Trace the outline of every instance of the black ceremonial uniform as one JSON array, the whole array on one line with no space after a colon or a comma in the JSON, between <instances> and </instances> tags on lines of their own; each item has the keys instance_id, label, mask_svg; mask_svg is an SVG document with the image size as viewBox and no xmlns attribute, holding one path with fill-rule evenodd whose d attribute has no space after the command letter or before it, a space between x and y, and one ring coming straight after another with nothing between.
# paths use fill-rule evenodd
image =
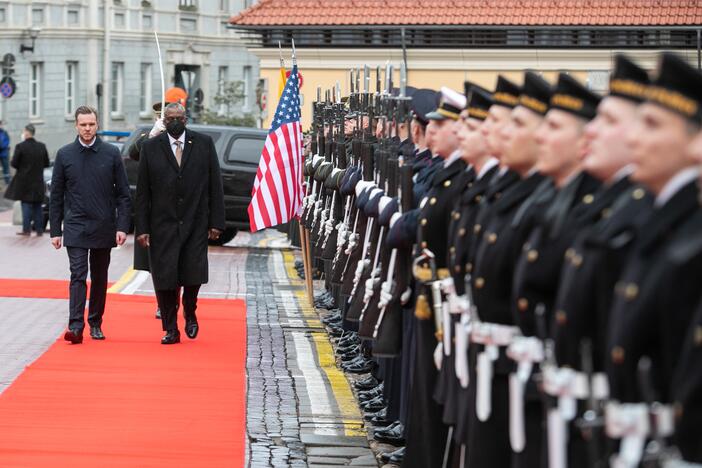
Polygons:
<instances>
[{"instance_id":1,"label":"black ceremonial uniform","mask_svg":"<svg viewBox=\"0 0 702 468\"><path fill-rule=\"evenodd\" d=\"M442 421L442 408L434 401L432 397L438 374L433 358L434 350L437 344L436 332L430 300L431 293L426 286L419 286L416 310L415 346L416 352L409 401L410 411L406 433L407 447L403 467L431 468L441 466L446 438L447 428ZM456 160L446 168L442 168L434 177L427 201L420 209L419 216L418 239L419 247L431 250L435 254L437 272L444 277L448 276L446 234L450 219L450 208L461 192L466 183L465 162Z\"/></svg>"}]
</instances>

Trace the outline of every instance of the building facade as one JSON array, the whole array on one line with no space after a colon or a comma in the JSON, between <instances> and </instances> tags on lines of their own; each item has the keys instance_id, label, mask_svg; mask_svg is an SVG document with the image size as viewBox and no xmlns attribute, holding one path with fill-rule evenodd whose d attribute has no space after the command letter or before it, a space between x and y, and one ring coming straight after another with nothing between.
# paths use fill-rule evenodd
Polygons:
<instances>
[{"instance_id":1,"label":"building facade","mask_svg":"<svg viewBox=\"0 0 702 468\"><path fill-rule=\"evenodd\" d=\"M216 111L215 96L227 81L242 81L244 85L244 102L235 111L241 114L255 111L255 86L259 71L259 59L249 52L237 34L226 27L232 14L250 7L254 0L0 0L0 58L11 53L15 58L12 77L16 84L16 93L10 98L0 98L0 116L15 145L23 126L31 122L37 129L37 138L47 143L51 154L75 136L73 114L78 105L87 104L98 108L101 129L131 131L135 126L153 121L152 104L161 99L161 76L154 32L158 33L162 53L165 87L180 86L189 91L189 110L191 117L197 119L197 111L202 108ZM202 97L201 103L194 100L197 94Z\"/></svg>"},{"instance_id":2,"label":"building facade","mask_svg":"<svg viewBox=\"0 0 702 468\"><path fill-rule=\"evenodd\" d=\"M338 2L334 0L262 0L255 5L230 19L231 27L240 31L251 52L260 58L261 79L267 82L267 108L276 109L279 75L279 41L286 51L288 67L290 44L295 40L299 68L304 80L302 118L304 128L309 128L312 103L318 86L324 91L340 84L345 95L349 89L349 70L369 66L371 70L370 89L375 92L375 70L389 62L395 69L395 84L399 82L398 71L402 62L407 64L409 86L437 89L443 85L462 92L465 79L490 89L494 86L498 73L519 81L525 69L540 71L551 82L561 70L571 73L597 91L605 91L615 53L626 52L646 69L654 69L660 50L675 50L696 65L699 55L702 7L688 0L668 0L661 2L646 0L630 0L625 3L608 0L509 0L477 2L470 0L419 0L408 2L389 0L368 0L361 2Z\"/></svg>"}]
</instances>

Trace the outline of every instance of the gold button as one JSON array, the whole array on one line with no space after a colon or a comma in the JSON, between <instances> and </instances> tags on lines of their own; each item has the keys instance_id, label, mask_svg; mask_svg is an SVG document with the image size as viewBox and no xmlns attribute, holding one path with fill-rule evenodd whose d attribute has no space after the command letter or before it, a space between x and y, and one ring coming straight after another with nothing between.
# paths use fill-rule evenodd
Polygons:
<instances>
[{"instance_id":1,"label":"gold button","mask_svg":"<svg viewBox=\"0 0 702 468\"><path fill-rule=\"evenodd\" d=\"M642 199L645 195L645 192L643 188L636 188L632 193L632 197L637 200L638 200Z\"/></svg>"},{"instance_id":2,"label":"gold button","mask_svg":"<svg viewBox=\"0 0 702 468\"><path fill-rule=\"evenodd\" d=\"M538 259L539 255L538 251L534 249L532 249L527 252L527 260L532 263L536 261Z\"/></svg>"},{"instance_id":3,"label":"gold button","mask_svg":"<svg viewBox=\"0 0 702 468\"><path fill-rule=\"evenodd\" d=\"M567 321L567 317L566 312L562 310L558 310L555 316L557 324L563 326L565 325Z\"/></svg>"},{"instance_id":4,"label":"gold button","mask_svg":"<svg viewBox=\"0 0 702 468\"><path fill-rule=\"evenodd\" d=\"M525 298L519 298L517 302L517 306L519 311L524 312L528 310L529 304L528 300Z\"/></svg>"},{"instance_id":5,"label":"gold button","mask_svg":"<svg viewBox=\"0 0 702 468\"><path fill-rule=\"evenodd\" d=\"M473 182L469 182L467 186L469 188L471 188L473 186Z\"/></svg>"},{"instance_id":6,"label":"gold button","mask_svg":"<svg viewBox=\"0 0 702 468\"><path fill-rule=\"evenodd\" d=\"M451 246L449 250L451 254L452 253L455 253L456 249L455 246Z\"/></svg>"},{"instance_id":7,"label":"gold button","mask_svg":"<svg viewBox=\"0 0 702 468\"><path fill-rule=\"evenodd\" d=\"M454 271L457 273L460 273L461 272L461 268L460 265L455 265L454 267Z\"/></svg>"},{"instance_id":8,"label":"gold button","mask_svg":"<svg viewBox=\"0 0 702 468\"><path fill-rule=\"evenodd\" d=\"M594 200L594 196L591 194L586 194L583 198L583 203L587 204L591 204Z\"/></svg>"},{"instance_id":9,"label":"gold button","mask_svg":"<svg viewBox=\"0 0 702 468\"><path fill-rule=\"evenodd\" d=\"M453 214L453 218L456 220L460 219L461 217L461 213L459 212L454 212Z\"/></svg>"},{"instance_id":10,"label":"gold button","mask_svg":"<svg viewBox=\"0 0 702 468\"><path fill-rule=\"evenodd\" d=\"M480 277L477 277L475 281L475 286L477 289L481 289L484 286L485 282L484 278Z\"/></svg>"},{"instance_id":11,"label":"gold button","mask_svg":"<svg viewBox=\"0 0 702 468\"><path fill-rule=\"evenodd\" d=\"M443 184L444 187L449 187L451 184L451 180L446 180Z\"/></svg>"},{"instance_id":12,"label":"gold button","mask_svg":"<svg viewBox=\"0 0 702 468\"><path fill-rule=\"evenodd\" d=\"M421 226L425 226L427 224L427 220L426 218L422 218L420 221Z\"/></svg>"},{"instance_id":13,"label":"gold button","mask_svg":"<svg viewBox=\"0 0 702 468\"><path fill-rule=\"evenodd\" d=\"M473 266L470 262L466 264L465 268L467 273L471 273L472 271Z\"/></svg>"},{"instance_id":14,"label":"gold button","mask_svg":"<svg viewBox=\"0 0 702 468\"><path fill-rule=\"evenodd\" d=\"M583 260L583 258L581 255L577 254L575 254L571 259L571 263L575 268L579 268L582 264Z\"/></svg>"},{"instance_id":15,"label":"gold button","mask_svg":"<svg viewBox=\"0 0 702 468\"><path fill-rule=\"evenodd\" d=\"M422 243L420 244L422 248L426 248L427 247L427 243L426 241L422 241L424 242L420 242Z\"/></svg>"},{"instance_id":16,"label":"gold button","mask_svg":"<svg viewBox=\"0 0 702 468\"><path fill-rule=\"evenodd\" d=\"M694 341L696 346L702 346L702 326L699 325L695 327L694 337Z\"/></svg>"},{"instance_id":17,"label":"gold button","mask_svg":"<svg viewBox=\"0 0 702 468\"><path fill-rule=\"evenodd\" d=\"M616 346L612 349L611 354L611 358L613 363L618 364L623 364L625 357L625 352L623 348L619 346Z\"/></svg>"},{"instance_id":18,"label":"gold button","mask_svg":"<svg viewBox=\"0 0 702 468\"><path fill-rule=\"evenodd\" d=\"M497 239L497 234L493 232L494 233L490 233L487 238L488 242L488 243L492 244L496 243Z\"/></svg>"},{"instance_id":19,"label":"gold button","mask_svg":"<svg viewBox=\"0 0 702 468\"><path fill-rule=\"evenodd\" d=\"M638 286L634 283L630 283L625 286L624 291L624 295L627 300L630 301L635 300L638 295Z\"/></svg>"},{"instance_id":20,"label":"gold button","mask_svg":"<svg viewBox=\"0 0 702 468\"><path fill-rule=\"evenodd\" d=\"M430 205L435 205L437 200L435 197L431 197L429 201Z\"/></svg>"},{"instance_id":21,"label":"gold button","mask_svg":"<svg viewBox=\"0 0 702 468\"><path fill-rule=\"evenodd\" d=\"M474 199L476 202L480 202L482 199L482 195L476 195Z\"/></svg>"},{"instance_id":22,"label":"gold button","mask_svg":"<svg viewBox=\"0 0 702 468\"><path fill-rule=\"evenodd\" d=\"M612 209L608 208L606 208L602 210L601 213L602 218L606 218L604 219L611 217L612 213Z\"/></svg>"},{"instance_id":23,"label":"gold button","mask_svg":"<svg viewBox=\"0 0 702 468\"><path fill-rule=\"evenodd\" d=\"M479 224L475 224L473 230L475 234L478 234L481 230L481 225Z\"/></svg>"},{"instance_id":24,"label":"gold button","mask_svg":"<svg viewBox=\"0 0 702 468\"><path fill-rule=\"evenodd\" d=\"M465 236L466 232L466 229L464 228L460 228L458 232L459 236Z\"/></svg>"},{"instance_id":25,"label":"gold button","mask_svg":"<svg viewBox=\"0 0 702 468\"><path fill-rule=\"evenodd\" d=\"M575 254L576 253L574 249L572 248L570 248L566 250L565 254L565 258L568 260L570 260Z\"/></svg>"}]
</instances>

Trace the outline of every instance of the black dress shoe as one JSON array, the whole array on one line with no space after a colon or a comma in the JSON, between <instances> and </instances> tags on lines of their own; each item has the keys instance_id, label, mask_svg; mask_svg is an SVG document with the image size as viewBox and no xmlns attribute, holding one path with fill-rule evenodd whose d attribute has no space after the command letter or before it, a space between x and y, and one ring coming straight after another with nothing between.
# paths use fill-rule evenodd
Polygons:
<instances>
[{"instance_id":1,"label":"black dress shoe","mask_svg":"<svg viewBox=\"0 0 702 468\"><path fill-rule=\"evenodd\" d=\"M361 379L354 383L355 388L358 390L368 390L374 388L379 385L379 382L374 376L370 375L367 378Z\"/></svg>"},{"instance_id":2,"label":"black dress shoe","mask_svg":"<svg viewBox=\"0 0 702 468\"><path fill-rule=\"evenodd\" d=\"M173 344L180 343L180 332L177 330L169 330L171 331L167 331L166 335L161 339L161 344L168 345Z\"/></svg>"},{"instance_id":3,"label":"black dress shoe","mask_svg":"<svg viewBox=\"0 0 702 468\"><path fill-rule=\"evenodd\" d=\"M105 338L100 326L91 326L90 329L90 335L93 340L104 340Z\"/></svg>"},{"instance_id":4,"label":"black dress shoe","mask_svg":"<svg viewBox=\"0 0 702 468\"><path fill-rule=\"evenodd\" d=\"M404 437L404 426L400 423L386 430L382 430L374 431L374 439L382 443L388 443L392 445L399 446L404 445L405 440Z\"/></svg>"},{"instance_id":5,"label":"black dress shoe","mask_svg":"<svg viewBox=\"0 0 702 468\"><path fill-rule=\"evenodd\" d=\"M387 409L383 409L375 412L366 412L363 416L365 420L370 421L374 420L379 421L383 420L384 421L387 415ZM373 424L386 425L392 423L389 421L385 423L374 422Z\"/></svg>"},{"instance_id":6,"label":"black dress shoe","mask_svg":"<svg viewBox=\"0 0 702 468\"><path fill-rule=\"evenodd\" d=\"M364 358L360 358L363 360L360 362L353 361L353 364L345 366L342 365L342 367L346 372L360 374L369 372L374 370L377 366L376 362L371 360L365 360Z\"/></svg>"},{"instance_id":7,"label":"black dress shoe","mask_svg":"<svg viewBox=\"0 0 702 468\"><path fill-rule=\"evenodd\" d=\"M78 344L82 343L83 339L83 332L82 330L74 329L70 329L65 332L64 336L64 340L71 342L73 344Z\"/></svg>"},{"instance_id":8,"label":"black dress shoe","mask_svg":"<svg viewBox=\"0 0 702 468\"><path fill-rule=\"evenodd\" d=\"M359 399L371 399L381 395L383 395L384 389L384 388L382 384L372 389L367 391L363 391L359 392Z\"/></svg>"},{"instance_id":9,"label":"black dress shoe","mask_svg":"<svg viewBox=\"0 0 702 468\"><path fill-rule=\"evenodd\" d=\"M394 421L388 425L380 427L376 427L372 430L374 434L383 433L391 430L397 426L401 424L401 422L399 421Z\"/></svg>"},{"instance_id":10,"label":"black dress shoe","mask_svg":"<svg viewBox=\"0 0 702 468\"><path fill-rule=\"evenodd\" d=\"M384 401L382 397L378 397L361 404L362 408L366 411L378 411L386 406Z\"/></svg>"},{"instance_id":11,"label":"black dress shoe","mask_svg":"<svg viewBox=\"0 0 702 468\"><path fill-rule=\"evenodd\" d=\"M383 453L380 455L380 459L385 463L389 463L392 457L397 455L399 453L398 452L402 451L401 457L402 456L404 455L404 447L403 447L391 452Z\"/></svg>"},{"instance_id":12,"label":"black dress shoe","mask_svg":"<svg viewBox=\"0 0 702 468\"><path fill-rule=\"evenodd\" d=\"M197 321L195 320L196 321L191 321L186 323L185 328L185 332L188 338L193 339L197 337L199 330L199 326Z\"/></svg>"},{"instance_id":13,"label":"black dress shoe","mask_svg":"<svg viewBox=\"0 0 702 468\"><path fill-rule=\"evenodd\" d=\"M394 454L390 457L389 462L393 464L401 465L403 461L405 452L405 447L403 447L392 453Z\"/></svg>"},{"instance_id":14,"label":"black dress shoe","mask_svg":"<svg viewBox=\"0 0 702 468\"><path fill-rule=\"evenodd\" d=\"M155 315L155 318L160 320L162 317L161 318L161 313L160 308L157 308Z\"/></svg>"}]
</instances>

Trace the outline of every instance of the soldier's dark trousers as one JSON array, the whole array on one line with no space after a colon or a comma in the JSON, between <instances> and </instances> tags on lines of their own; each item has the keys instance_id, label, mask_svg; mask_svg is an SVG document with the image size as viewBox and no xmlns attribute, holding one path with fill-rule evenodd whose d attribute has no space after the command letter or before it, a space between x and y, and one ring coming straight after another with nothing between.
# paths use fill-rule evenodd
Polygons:
<instances>
[{"instance_id":1,"label":"soldier's dark trousers","mask_svg":"<svg viewBox=\"0 0 702 468\"><path fill-rule=\"evenodd\" d=\"M161 312L163 330L166 331L178 330L177 321L177 314L180 292L180 288L172 290L157 290L156 295L159 308ZM200 285L183 286L183 296L182 298L185 320L196 320L195 312L197 307L197 301Z\"/></svg>"},{"instance_id":2,"label":"soldier's dark trousers","mask_svg":"<svg viewBox=\"0 0 702 468\"><path fill-rule=\"evenodd\" d=\"M108 269L110 261L110 248L96 249L90 249L75 247L67 247L71 274L70 278L69 329L74 330L82 330L85 326L84 319L87 291L86 278L90 271L91 286L88 319L89 326L101 326L105 305L108 275Z\"/></svg>"}]
</instances>

